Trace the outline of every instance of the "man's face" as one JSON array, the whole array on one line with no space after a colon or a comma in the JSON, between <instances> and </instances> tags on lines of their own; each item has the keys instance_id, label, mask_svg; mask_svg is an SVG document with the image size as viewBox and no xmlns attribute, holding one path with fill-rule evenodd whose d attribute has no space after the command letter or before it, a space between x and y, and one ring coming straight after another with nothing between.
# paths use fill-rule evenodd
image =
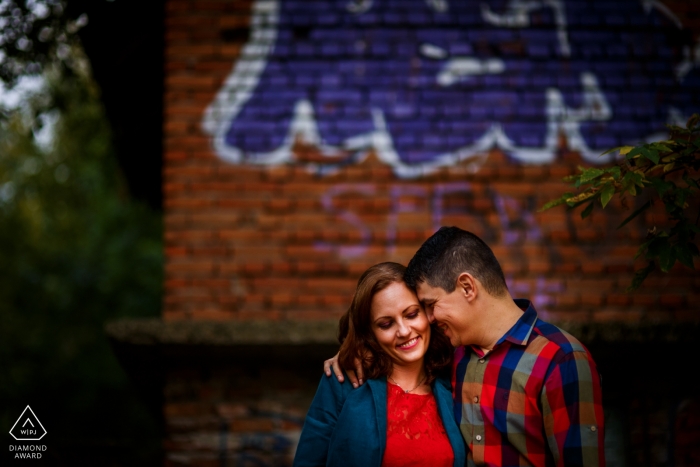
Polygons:
<instances>
[{"instance_id":1,"label":"man's face","mask_svg":"<svg viewBox=\"0 0 700 467\"><path fill-rule=\"evenodd\" d=\"M470 329L470 309L464 293L460 287L456 287L454 291L450 293L439 287L433 287L425 282L419 282L416 288L416 292L419 300L426 312L431 323L436 322L450 340L451 344L455 347L471 344L468 334Z\"/></svg>"}]
</instances>

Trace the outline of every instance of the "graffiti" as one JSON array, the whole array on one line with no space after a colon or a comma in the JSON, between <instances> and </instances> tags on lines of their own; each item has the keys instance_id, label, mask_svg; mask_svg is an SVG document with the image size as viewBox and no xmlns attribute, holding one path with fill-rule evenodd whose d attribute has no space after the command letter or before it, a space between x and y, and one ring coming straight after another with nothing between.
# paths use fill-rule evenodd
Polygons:
<instances>
[{"instance_id":1,"label":"graffiti","mask_svg":"<svg viewBox=\"0 0 700 467\"><path fill-rule=\"evenodd\" d=\"M334 204L337 199L344 197L369 199L388 195L389 205L385 223L386 241L385 249L389 253L393 253L396 247L399 216L412 213L426 213L426 229L438 230L447 216L471 214L485 222L481 213L469 212L462 202L459 206L450 206L445 200L454 195L463 200L474 194L469 182L453 182L451 183L438 183L430 186L411 184L394 184L381 188L371 183L345 183L332 186L321 196L321 204L326 213L335 217L337 221L358 233L359 240L355 244L349 245L342 243L337 245L329 242L317 242L314 247L320 251L332 251L343 257L355 257L364 255L372 242L372 232L378 229L364 222L358 213L349 208L341 209ZM541 242L542 234L534 216L534 199L528 199L525 204L520 200L494 192L489 192L488 196L493 206L492 212L498 213L500 240L503 245L516 246L528 242L533 244ZM493 231L492 227L485 224L478 226L483 231ZM493 237L494 233L487 233L486 237Z\"/></svg>"},{"instance_id":2,"label":"graffiti","mask_svg":"<svg viewBox=\"0 0 700 467\"><path fill-rule=\"evenodd\" d=\"M675 70L676 77L679 82L683 82L685 78L692 70L700 65L700 40L697 40L693 47L687 46L683 48L683 59L681 63L679 63Z\"/></svg>"},{"instance_id":3,"label":"graffiti","mask_svg":"<svg viewBox=\"0 0 700 467\"><path fill-rule=\"evenodd\" d=\"M401 3L360 0L328 2L318 9L315 2L259 0L252 4L250 36L231 72L204 115L202 125L211 138L214 151L222 160L235 164L267 165L296 164L320 175L332 174L346 165L360 163L372 153L400 178L415 178L464 161L479 165L479 155L492 148L500 148L518 163L545 164L555 161L561 143L591 163L603 163L611 159L598 157L608 147L637 142L663 129L672 112L688 115L694 104L691 91L683 87L699 62L698 47L686 47L684 56L678 56L655 27L665 22L680 27L677 17L658 0L633 0L605 9L596 9L596 2L509 0L504 6L480 1L410 0ZM597 26L607 21L625 23L605 30ZM647 53L642 63L635 55Z\"/></svg>"},{"instance_id":4,"label":"graffiti","mask_svg":"<svg viewBox=\"0 0 700 467\"><path fill-rule=\"evenodd\" d=\"M522 249L524 245L540 245L545 256L541 259L549 263L557 262L556 252L543 243L543 233L535 218L536 201L534 196L518 199L487 189L486 197L492 206L478 211L473 210L464 202L475 195L472 185L466 182L455 182L430 185L407 184L403 183L384 186L369 183L333 185L321 198L321 203L326 213L334 217L334 221L344 230L350 230L357 233L354 237L358 238L353 245L344 240L337 243L321 241L315 243L315 250L334 253L343 258L350 259L364 256L376 241L372 234L383 231L386 242L383 246L385 254L392 255L396 253L401 215L422 214L426 221L425 229L437 230L449 216L459 216L464 222L461 226L471 231L484 232L479 235L490 243L499 243L507 247L514 260L528 262L527 258ZM511 292L519 296L529 296L537 301L540 312L545 314L554 303L554 298L564 287L563 281L543 274L531 274L523 278L507 273L506 281ZM335 201L341 198L362 199L371 199L386 196L389 201L384 223L372 225L350 206L338 208ZM482 210L496 213L497 223L489 223ZM455 205L454 200L461 201Z\"/></svg>"},{"instance_id":5,"label":"graffiti","mask_svg":"<svg viewBox=\"0 0 700 467\"><path fill-rule=\"evenodd\" d=\"M510 0L506 13L500 16L492 11L486 3L481 5L482 16L485 22L495 26L515 28L530 27L530 12L546 7L551 8L555 15L555 22L557 30L557 37L559 44L559 50L562 56L570 57L571 53L567 33L566 17L563 3L559 0L530 1L516 0Z\"/></svg>"},{"instance_id":6,"label":"graffiti","mask_svg":"<svg viewBox=\"0 0 700 467\"><path fill-rule=\"evenodd\" d=\"M682 29L682 24L678 17L665 5L658 0L640 0L642 4L644 10L647 14L651 13L653 9L656 9L672 21L677 28Z\"/></svg>"},{"instance_id":7,"label":"graffiti","mask_svg":"<svg viewBox=\"0 0 700 467\"><path fill-rule=\"evenodd\" d=\"M376 192L376 187L372 184L340 184L332 187L322 196L321 203L327 213L336 215L338 219L348 224L359 231L361 239L359 243L354 245L342 245L338 246L327 242L318 242L315 246L318 251L333 251L342 257L348 257L359 256L365 253L370 244L372 232L369 226L365 225L357 214L349 210L337 210L333 205L334 198L343 194L351 194L365 196L373 196Z\"/></svg>"}]
</instances>

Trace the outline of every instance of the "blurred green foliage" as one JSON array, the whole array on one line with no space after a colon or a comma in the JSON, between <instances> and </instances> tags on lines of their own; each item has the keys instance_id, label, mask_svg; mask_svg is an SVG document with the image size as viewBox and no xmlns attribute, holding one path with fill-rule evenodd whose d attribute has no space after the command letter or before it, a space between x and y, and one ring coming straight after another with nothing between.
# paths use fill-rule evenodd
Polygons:
<instances>
[{"instance_id":1,"label":"blurred green foliage","mask_svg":"<svg viewBox=\"0 0 700 467\"><path fill-rule=\"evenodd\" d=\"M647 265L636 271L628 292L638 289L648 275L656 269L667 272L678 262L691 269L695 269L694 262L700 255L697 235L700 231L700 115L694 114L689 119L685 128L675 125L668 125L670 132L668 140L614 148L604 153L617 152L619 156L615 165L605 168L579 167L579 173L565 178L579 193L568 192L544 205L540 211L564 204L570 209L587 204L581 212L582 219L588 217L597 205L604 209L616 194L622 207L628 209L628 197L637 198L641 205L620 222L618 230L656 204L663 205L666 217L664 226L650 225L646 236L632 261L640 257L647 261Z\"/></svg>"},{"instance_id":2,"label":"blurred green foliage","mask_svg":"<svg viewBox=\"0 0 700 467\"><path fill-rule=\"evenodd\" d=\"M48 72L45 91L26 102L20 109L6 113L0 124L0 426L7 432L28 403L49 432L42 442L48 445L46 456L65 460L71 445L94 450L112 450L123 458L155 459L159 444L158 425L113 355L103 329L106 321L124 317L159 316L161 304L162 270L162 222L160 214L129 198L113 150L110 129L99 100L99 91L86 73L66 79ZM37 142L37 121L55 121L52 144ZM108 465L141 465L134 459L130 462Z\"/></svg>"}]
</instances>

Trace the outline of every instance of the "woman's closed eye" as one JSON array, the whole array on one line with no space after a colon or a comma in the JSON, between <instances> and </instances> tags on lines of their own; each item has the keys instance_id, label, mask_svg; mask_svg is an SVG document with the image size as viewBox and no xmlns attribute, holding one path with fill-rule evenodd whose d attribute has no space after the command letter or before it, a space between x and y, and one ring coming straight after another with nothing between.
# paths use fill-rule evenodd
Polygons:
<instances>
[{"instance_id":1,"label":"woman's closed eye","mask_svg":"<svg viewBox=\"0 0 700 467\"><path fill-rule=\"evenodd\" d=\"M391 321L382 321L378 323L377 322L377 326L382 329L389 329L391 326Z\"/></svg>"},{"instance_id":2,"label":"woman's closed eye","mask_svg":"<svg viewBox=\"0 0 700 467\"><path fill-rule=\"evenodd\" d=\"M409 319L415 319L419 314L419 310L414 310L406 315L406 318Z\"/></svg>"}]
</instances>

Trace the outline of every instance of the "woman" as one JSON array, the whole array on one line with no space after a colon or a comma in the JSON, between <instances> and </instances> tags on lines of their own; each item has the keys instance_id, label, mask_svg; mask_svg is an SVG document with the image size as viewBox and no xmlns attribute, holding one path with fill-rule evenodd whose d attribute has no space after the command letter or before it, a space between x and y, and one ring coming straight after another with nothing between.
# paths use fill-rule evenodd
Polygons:
<instances>
[{"instance_id":1,"label":"woman","mask_svg":"<svg viewBox=\"0 0 700 467\"><path fill-rule=\"evenodd\" d=\"M465 465L465 449L462 437L454 420L450 385L446 377L449 373L453 350L448 339L437 330L433 330L413 291L406 286L402 279L405 267L396 263L387 262L372 266L360 277L351 306L340 322L339 338L341 342L339 361L341 367L354 367L354 360L362 361L367 383L354 390L347 377L342 384L336 378L323 376L306 418L294 461L294 466L431 466L448 467Z\"/></svg>"}]
</instances>

